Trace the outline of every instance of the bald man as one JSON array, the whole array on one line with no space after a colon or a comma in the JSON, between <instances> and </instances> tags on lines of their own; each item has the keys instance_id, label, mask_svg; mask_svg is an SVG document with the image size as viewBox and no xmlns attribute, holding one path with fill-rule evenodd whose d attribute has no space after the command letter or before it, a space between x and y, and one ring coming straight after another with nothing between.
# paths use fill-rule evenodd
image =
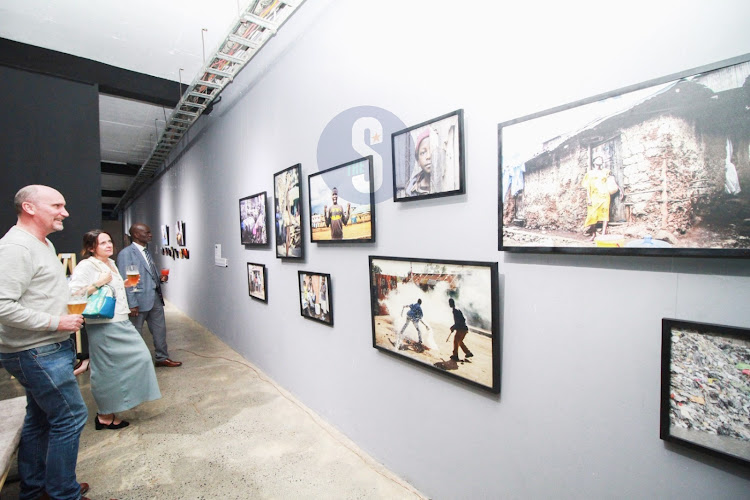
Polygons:
<instances>
[{"instance_id":1,"label":"bald man","mask_svg":"<svg viewBox=\"0 0 750 500\"><path fill-rule=\"evenodd\" d=\"M18 454L18 469L21 480L19 499L37 499L45 495L57 499L78 499L89 489L87 484L77 482L75 473L80 437L88 412L73 372L75 349L70 335L82 327L83 317L79 314L67 314L68 288L65 273L52 243L47 239L47 235L63 229L63 222L69 215L65 208L65 199L56 189L41 185L30 185L21 189L14 198L17 222L0 241L0 325L0 361L5 369L19 381L26 391L27 407Z\"/></svg>"}]
</instances>

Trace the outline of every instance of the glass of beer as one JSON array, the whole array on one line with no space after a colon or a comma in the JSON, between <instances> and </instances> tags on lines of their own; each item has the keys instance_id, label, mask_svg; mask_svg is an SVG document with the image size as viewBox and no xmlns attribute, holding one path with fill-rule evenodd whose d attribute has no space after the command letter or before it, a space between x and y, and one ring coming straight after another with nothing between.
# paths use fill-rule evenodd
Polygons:
<instances>
[{"instance_id":1,"label":"glass of beer","mask_svg":"<svg viewBox=\"0 0 750 500\"><path fill-rule=\"evenodd\" d=\"M126 269L126 279L124 283L124 287L135 287L139 282L140 278L140 274L137 265L129 265ZM138 291L137 289L133 291Z\"/></svg>"},{"instance_id":2,"label":"glass of beer","mask_svg":"<svg viewBox=\"0 0 750 500\"><path fill-rule=\"evenodd\" d=\"M84 310L86 306L87 298L87 288L83 287L85 288L71 289L67 305L68 310L70 314L81 314Z\"/></svg>"}]
</instances>

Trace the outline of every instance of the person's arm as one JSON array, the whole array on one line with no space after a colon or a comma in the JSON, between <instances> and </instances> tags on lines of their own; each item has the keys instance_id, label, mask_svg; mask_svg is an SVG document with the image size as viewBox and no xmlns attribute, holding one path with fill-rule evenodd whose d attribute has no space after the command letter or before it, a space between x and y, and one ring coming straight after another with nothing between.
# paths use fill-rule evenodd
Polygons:
<instances>
[{"instance_id":1,"label":"person's arm","mask_svg":"<svg viewBox=\"0 0 750 500\"><path fill-rule=\"evenodd\" d=\"M348 224L351 208L351 203L348 203L347 206L347 210L345 215L342 214L342 221L344 225Z\"/></svg>"},{"instance_id":2,"label":"person's arm","mask_svg":"<svg viewBox=\"0 0 750 500\"><path fill-rule=\"evenodd\" d=\"M19 301L28 288L33 277L33 271L31 255L27 249L21 246L12 244L0 245L0 272L3 277L3 281L0 285L0 323L15 328L34 331L74 331L81 327L82 315L53 315L45 311L36 311L23 306Z\"/></svg>"},{"instance_id":3,"label":"person's arm","mask_svg":"<svg viewBox=\"0 0 750 500\"><path fill-rule=\"evenodd\" d=\"M117 266L123 280L127 279L126 269L130 265L139 265L134 259L134 249L131 245L120 251L117 257ZM131 316L134 316L138 314L138 305L134 290L137 287L125 287L128 304L131 311Z\"/></svg>"},{"instance_id":4,"label":"person's arm","mask_svg":"<svg viewBox=\"0 0 750 500\"><path fill-rule=\"evenodd\" d=\"M324 205L324 219L327 227L330 226L331 222L331 218L330 213L328 209L327 205Z\"/></svg>"},{"instance_id":5,"label":"person's arm","mask_svg":"<svg viewBox=\"0 0 750 500\"><path fill-rule=\"evenodd\" d=\"M72 290L86 288L89 295L93 293L99 288L111 280L111 273L107 273L103 272L87 260L83 260L75 268L71 276L69 287Z\"/></svg>"}]
</instances>

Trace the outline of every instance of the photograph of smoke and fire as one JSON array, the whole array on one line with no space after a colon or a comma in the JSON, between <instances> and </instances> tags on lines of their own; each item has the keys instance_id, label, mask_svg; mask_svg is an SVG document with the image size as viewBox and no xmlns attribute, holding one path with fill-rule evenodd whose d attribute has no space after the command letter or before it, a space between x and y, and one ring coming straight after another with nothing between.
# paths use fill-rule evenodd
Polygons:
<instances>
[{"instance_id":1,"label":"photograph of smoke and fire","mask_svg":"<svg viewBox=\"0 0 750 500\"><path fill-rule=\"evenodd\" d=\"M497 263L433 260L370 256L369 263L372 315L373 347L380 350L496 393L500 392L500 357L498 282Z\"/></svg>"}]
</instances>

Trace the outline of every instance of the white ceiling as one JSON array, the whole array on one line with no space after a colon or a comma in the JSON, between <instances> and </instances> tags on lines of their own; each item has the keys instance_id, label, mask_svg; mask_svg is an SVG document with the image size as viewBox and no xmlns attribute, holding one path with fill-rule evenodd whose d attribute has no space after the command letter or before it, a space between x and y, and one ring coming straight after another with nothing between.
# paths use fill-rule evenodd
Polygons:
<instances>
[{"instance_id":1,"label":"white ceiling","mask_svg":"<svg viewBox=\"0 0 750 500\"><path fill-rule=\"evenodd\" d=\"M215 51L241 10L249 4L249 0L131 0L120 2L109 0L0 0L0 37L93 60L132 71L187 84L193 80L203 65L203 53L210 54ZM147 159L158 137L156 130L164 127L165 115L169 116L172 110L146 103L100 94L101 162L143 164ZM102 174L102 190L126 190L130 184L130 176ZM120 198L102 198L102 203L117 203ZM260 4L270 4L273 0L261 0Z\"/></svg>"}]
</instances>

